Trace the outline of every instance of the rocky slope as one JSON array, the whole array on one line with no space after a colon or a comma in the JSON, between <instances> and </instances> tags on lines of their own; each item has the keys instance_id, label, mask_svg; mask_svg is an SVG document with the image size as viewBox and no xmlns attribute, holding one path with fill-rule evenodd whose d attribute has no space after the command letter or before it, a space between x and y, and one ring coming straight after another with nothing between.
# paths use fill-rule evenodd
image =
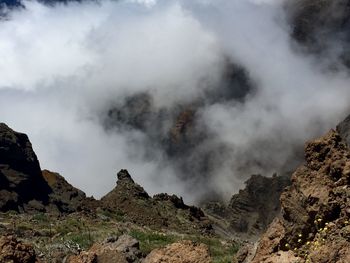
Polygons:
<instances>
[{"instance_id":1,"label":"rocky slope","mask_svg":"<svg viewBox=\"0 0 350 263\"><path fill-rule=\"evenodd\" d=\"M118 179L116 187L109 193L101 199L101 206L105 209L124 216L126 220L143 225L148 226L154 229L161 229L165 228L172 229L182 232L210 232L212 227L209 221L206 217L201 209L193 206L187 206L182 199L174 195L162 194L155 195L153 198L149 196L147 192L139 185L134 182L127 170L121 170L118 174Z\"/></svg>"},{"instance_id":2,"label":"rocky slope","mask_svg":"<svg viewBox=\"0 0 350 263\"><path fill-rule=\"evenodd\" d=\"M259 175L253 175L250 179L246 181L246 187L241 190L237 194L233 195L228 205L218 202L210 202L204 205L204 209L207 214L211 216L212 220L218 223L213 226L219 232L221 231L230 235L238 236L244 239L255 240L263 233L275 217L280 214L280 205L279 198L285 187L289 186L291 183L289 174L282 176L275 175L271 177L266 177Z\"/></svg>"},{"instance_id":3,"label":"rocky slope","mask_svg":"<svg viewBox=\"0 0 350 263\"><path fill-rule=\"evenodd\" d=\"M68 213L92 206L88 204L94 201L85 197L85 194L71 185L60 175L46 170L41 171L40 165L36 155L33 150L27 135L20 133L14 131L5 124L1 123L0 126L0 211L6 211L13 210L17 211L36 212L40 211L59 212Z\"/></svg>"},{"instance_id":4,"label":"rocky slope","mask_svg":"<svg viewBox=\"0 0 350 263\"><path fill-rule=\"evenodd\" d=\"M292 184L281 196L282 217L276 218L259 242L253 263L272 262L313 262L317 263L328 262L341 263L350 262L350 175L350 154L348 146L342 140L341 136L333 130L321 138L307 143L305 147L305 157L306 163L297 169L292 177Z\"/></svg>"}]
</instances>

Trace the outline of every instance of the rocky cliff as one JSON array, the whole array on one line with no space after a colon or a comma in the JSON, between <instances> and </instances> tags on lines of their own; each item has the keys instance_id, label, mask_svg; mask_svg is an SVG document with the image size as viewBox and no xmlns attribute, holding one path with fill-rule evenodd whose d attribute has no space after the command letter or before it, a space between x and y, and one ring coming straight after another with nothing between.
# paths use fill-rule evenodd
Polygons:
<instances>
[{"instance_id":1,"label":"rocky cliff","mask_svg":"<svg viewBox=\"0 0 350 263\"><path fill-rule=\"evenodd\" d=\"M259 175L253 175L250 179L246 181L246 187L241 190L237 194L233 195L228 205L218 202L210 202L204 205L205 212L210 215L217 224L213 228L217 228L218 232L222 231L231 235L238 236L245 239L256 240L266 229L276 216L280 214L280 205L279 198L285 187L289 186L291 183L289 174L281 176L274 175L271 177L266 177Z\"/></svg>"},{"instance_id":2,"label":"rocky cliff","mask_svg":"<svg viewBox=\"0 0 350 263\"><path fill-rule=\"evenodd\" d=\"M41 171L40 165L36 155L33 150L27 135L20 133L14 131L5 124L1 123L0 126L0 211L9 211L7 210L44 212L46 211L67 213L76 211L80 206L81 210L87 202L92 200L86 198L85 194L71 185L59 174L50 172L46 170Z\"/></svg>"},{"instance_id":3,"label":"rocky cliff","mask_svg":"<svg viewBox=\"0 0 350 263\"><path fill-rule=\"evenodd\" d=\"M38 159L33 150L30 142L26 134L16 132L11 129L5 124L1 123L0 126L0 211L8 210L29 209L34 206L37 207L41 207L48 204L49 200L49 195L52 191L42 176Z\"/></svg>"},{"instance_id":4,"label":"rocky cliff","mask_svg":"<svg viewBox=\"0 0 350 263\"><path fill-rule=\"evenodd\" d=\"M259 242L256 254L252 262L256 263L267 262L328 262L341 263L350 262L350 227L349 223L350 217L350 150L337 131L332 130L323 137L307 143L305 147L305 164L299 167L292 176L292 186L282 193L281 200L282 216L275 219Z\"/></svg>"}]
</instances>

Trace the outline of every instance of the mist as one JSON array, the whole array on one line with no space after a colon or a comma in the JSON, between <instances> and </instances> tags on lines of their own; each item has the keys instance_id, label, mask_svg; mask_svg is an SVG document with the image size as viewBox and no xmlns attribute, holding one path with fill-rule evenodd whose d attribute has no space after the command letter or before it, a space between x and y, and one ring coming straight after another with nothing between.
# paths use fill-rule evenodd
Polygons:
<instances>
[{"instance_id":1,"label":"mist","mask_svg":"<svg viewBox=\"0 0 350 263\"><path fill-rule=\"evenodd\" d=\"M327 62L335 59L329 52L323 61L313 55L305 55L295 48L296 44L290 35L290 25L287 20L284 7L285 1L230 0L154 1L105 1L68 2L48 6L35 1L22 1L23 8L8 10L0 23L0 120L16 130L27 133L43 168L61 173L67 180L90 195L101 197L115 185L117 171L124 168L150 193L166 192L179 194L188 202L198 202L211 192L226 199L241 188L252 173L260 173L267 176L288 171L301 162L301 152L305 141L320 135L333 127L349 113L349 74L340 67L336 70L327 70ZM190 145L175 150L167 151L169 132L181 113L190 107L193 120L189 137ZM135 125L128 120L128 116L138 117L132 110L127 111L130 99L143 94L139 103L147 101L147 116ZM228 82L225 73L229 64L233 67L234 76Z\"/></svg>"}]
</instances>

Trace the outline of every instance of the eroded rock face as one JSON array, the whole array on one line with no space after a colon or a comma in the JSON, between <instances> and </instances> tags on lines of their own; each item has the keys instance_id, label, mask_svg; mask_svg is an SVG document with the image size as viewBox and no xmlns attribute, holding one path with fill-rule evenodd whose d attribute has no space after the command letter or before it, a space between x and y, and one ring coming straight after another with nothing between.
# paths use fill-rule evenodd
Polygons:
<instances>
[{"instance_id":1,"label":"eroded rock face","mask_svg":"<svg viewBox=\"0 0 350 263\"><path fill-rule=\"evenodd\" d=\"M0 238L0 262L7 263L38 263L39 261L37 260L35 252L32 246L23 243L18 241L15 237L11 236L4 236Z\"/></svg>"},{"instance_id":2,"label":"eroded rock face","mask_svg":"<svg viewBox=\"0 0 350 263\"><path fill-rule=\"evenodd\" d=\"M0 123L0 211L7 211L12 210L30 212L61 212L68 213L91 207L94 200L87 198L83 192L75 188L71 185L60 175L46 170L42 171L38 160L27 135L14 131L5 124Z\"/></svg>"},{"instance_id":3,"label":"eroded rock face","mask_svg":"<svg viewBox=\"0 0 350 263\"><path fill-rule=\"evenodd\" d=\"M36 208L43 209L43 205L47 204L49 200L48 195L52 192L50 188L42 177L39 163L26 134L16 132L9 128L6 124L0 123L0 211L24 209L30 209L31 205L30 204L35 202L34 199L40 203L35 204Z\"/></svg>"},{"instance_id":4,"label":"eroded rock face","mask_svg":"<svg viewBox=\"0 0 350 263\"><path fill-rule=\"evenodd\" d=\"M127 170L121 170L118 174L117 186L109 193L101 199L101 205L103 209L108 210L113 213L116 213L123 217L127 220L141 225L145 225L155 229L172 229L184 232L208 232L211 230L211 226L208 220L200 209L192 206L188 206L184 204L182 199L174 195L162 194L155 195L153 198L149 196L147 192L139 185L134 182Z\"/></svg>"},{"instance_id":5,"label":"eroded rock face","mask_svg":"<svg viewBox=\"0 0 350 263\"><path fill-rule=\"evenodd\" d=\"M211 263L212 261L210 256L208 247L203 244L197 244L191 241L182 241L169 245L164 248L153 250L145 259L142 263L157 263L161 262L166 263Z\"/></svg>"},{"instance_id":6,"label":"eroded rock face","mask_svg":"<svg viewBox=\"0 0 350 263\"><path fill-rule=\"evenodd\" d=\"M51 188L52 192L49 197L50 199L50 203L54 205L60 211L58 212L63 212L68 213L78 211L85 209L84 204L88 203L85 193L69 184L60 174L48 171L49 170L43 170L42 175L45 180L49 186ZM93 200L90 201L93 202Z\"/></svg>"},{"instance_id":7,"label":"eroded rock face","mask_svg":"<svg viewBox=\"0 0 350 263\"><path fill-rule=\"evenodd\" d=\"M348 147L337 132L333 130L321 138L307 143L305 149L305 164L296 170L292 177L292 184L281 196L282 217L275 220L261 239L253 262L283 262L277 258L289 256L288 262L330 262L341 263L350 262L350 240L349 236L350 196L350 153Z\"/></svg>"},{"instance_id":8,"label":"eroded rock face","mask_svg":"<svg viewBox=\"0 0 350 263\"><path fill-rule=\"evenodd\" d=\"M216 218L223 220L227 222L227 231L249 239L257 239L259 235L263 233L276 216L280 213L280 203L279 198L284 189L291 184L290 176L287 174L283 176L278 176L266 177L259 175L253 175L246 183L245 189L241 190L232 197L228 206L217 202L212 202L205 204L205 211Z\"/></svg>"}]
</instances>

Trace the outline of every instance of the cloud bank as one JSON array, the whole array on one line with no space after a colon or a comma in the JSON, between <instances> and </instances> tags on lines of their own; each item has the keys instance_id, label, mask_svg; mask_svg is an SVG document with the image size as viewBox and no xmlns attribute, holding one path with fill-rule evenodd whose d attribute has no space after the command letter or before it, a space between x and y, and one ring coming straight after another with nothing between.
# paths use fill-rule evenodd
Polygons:
<instances>
[{"instance_id":1,"label":"cloud bank","mask_svg":"<svg viewBox=\"0 0 350 263\"><path fill-rule=\"evenodd\" d=\"M289 170L298 160L299 153L304 141L324 133L344 117L349 109L350 91L347 86L349 79L345 71L328 71L312 56L305 56L295 52L282 6L284 1L209 0L175 1L104 1L95 2L72 2L48 6L34 1L23 1L24 8L10 10L0 24L0 119L15 129L27 133L43 167L59 172L75 185L98 198L113 188L117 170L127 168L139 183L152 193L169 192L180 194L189 202L201 200L210 191L227 197L237 191L252 173L270 174ZM146 124L153 129L117 128L108 129L103 121L110 107L121 104L127 97L146 92L152 99L152 112L167 112L169 119L162 117L162 129L170 128L176 107L196 104L196 130L205 131L206 139L199 140L190 152L170 158L153 138L165 133L155 128L153 122ZM223 84L222 77L228 61L243 68L246 76L255 88L242 99L212 99ZM202 152L211 153L204 156L211 165L203 170L195 168L197 163L204 163ZM227 88L237 89L236 83Z\"/></svg>"}]
</instances>

